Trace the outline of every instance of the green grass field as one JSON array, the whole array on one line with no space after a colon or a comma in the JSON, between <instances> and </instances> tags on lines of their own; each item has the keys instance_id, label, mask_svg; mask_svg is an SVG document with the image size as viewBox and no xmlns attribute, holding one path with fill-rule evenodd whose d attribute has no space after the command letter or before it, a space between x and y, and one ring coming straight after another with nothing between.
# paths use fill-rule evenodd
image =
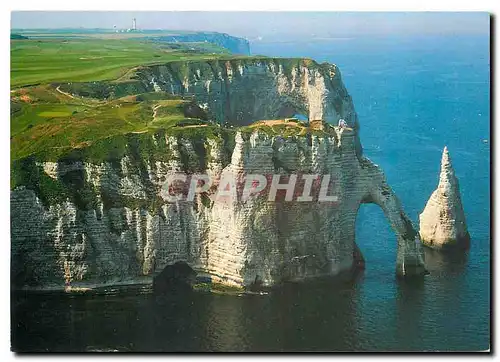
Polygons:
<instances>
[{"instance_id":1,"label":"green grass field","mask_svg":"<svg viewBox=\"0 0 500 362\"><path fill-rule=\"evenodd\" d=\"M70 150L89 146L99 140L129 133L142 133L190 125L195 126L207 122L186 112L186 106L192 102L163 93L131 95L113 100L72 96L51 83L68 82L117 81L135 67L142 65L166 63L170 61L210 59L227 55L227 51L212 44L185 43L173 45L141 40L125 39L62 38L11 40L11 161L35 154L42 158L55 160Z\"/></svg>"},{"instance_id":2,"label":"green grass field","mask_svg":"<svg viewBox=\"0 0 500 362\"><path fill-rule=\"evenodd\" d=\"M45 159L57 160L57 158L72 149L90 146L94 142L100 139L133 132L138 133L189 125L202 125L207 123L202 119L193 117L185 111L187 105L195 106L190 101L179 99L153 99L159 98L157 94L151 101L147 94L136 96L129 96L116 100L110 101L81 98L72 98L58 92L56 88L49 85L18 89L11 92L11 159L15 160L34 154L39 154Z\"/></svg>"},{"instance_id":3,"label":"green grass field","mask_svg":"<svg viewBox=\"0 0 500 362\"><path fill-rule=\"evenodd\" d=\"M130 69L138 65L159 64L175 60L212 59L228 53L213 45L192 44L188 43L179 49L174 49L166 43L162 44L149 41L144 41L125 39L28 39L28 40L11 40L11 89L29 85L56 82L77 82L107 80L116 79L123 75ZM214 55L209 51L218 52Z\"/></svg>"},{"instance_id":4,"label":"green grass field","mask_svg":"<svg viewBox=\"0 0 500 362\"><path fill-rule=\"evenodd\" d=\"M142 65L163 64L174 61L202 60L259 59L264 58L228 55L226 50L210 43L164 43L141 39L112 38L114 34L109 34L110 38L72 37L67 34L55 34L53 38L11 39L11 162L35 155L40 160L56 160L75 149L93 149L93 154L102 159L118 145L123 145L123 139L130 136L141 138L147 144L149 134L164 131L174 135L180 134L196 138L236 131L207 122L208 116L191 100L183 99L164 92L133 94L142 92L138 88L128 87L134 68ZM306 132L302 128L285 125L261 126L261 129L272 133L293 135ZM112 84L121 86L125 85L126 90L107 100L103 89ZM282 59L286 71L299 62L308 60ZM84 92L73 92L84 96L74 96L72 90L78 89ZM242 131L250 132L254 129L248 127Z\"/></svg>"}]
</instances>

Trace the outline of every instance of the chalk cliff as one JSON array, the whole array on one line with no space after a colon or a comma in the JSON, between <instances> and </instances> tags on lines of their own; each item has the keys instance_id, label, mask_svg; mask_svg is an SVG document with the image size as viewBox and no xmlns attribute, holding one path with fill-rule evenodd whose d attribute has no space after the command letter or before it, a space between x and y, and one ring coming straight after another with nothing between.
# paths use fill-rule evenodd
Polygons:
<instances>
[{"instance_id":1,"label":"chalk cliff","mask_svg":"<svg viewBox=\"0 0 500 362\"><path fill-rule=\"evenodd\" d=\"M351 125L357 127L357 117L350 97L342 81L340 72L337 66L327 63L319 64L309 59L281 59L262 57L246 57L244 58L186 61L175 61L160 65L136 67L126 78L116 82L69 83L60 85L62 90L78 95L102 98L116 98L127 94L161 90L177 95L188 97L195 97L198 103L210 109L215 120L219 122L229 121L233 124L241 125L248 124L256 120L289 117L296 113L304 114L310 119L322 119L329 122L336 122L341 116Z\"/></svg>"},{"instance_id":2,"label":"chalk cliff","mask_svg":"<svg viewBox=\"0 0 500 362\"><path fill-rule=\"evenodd\" d=\"M441 163L441 168L438 187L432 194L426 205L424 210L420 215L420 236L423 244L432 248L438 249L453 248L469 248L470 236L467 230L466 222L460 194L459 184L453 168L447 147L445 147L443 151Z\"/></svg>"},{"instance_id":3,"label":"chalk cliff","mask_svg":"<svg viewBox=\"0 0 500 362\"><path fill-rule=\"evenodd\" d=\"M268 119L292 116L296 113L303 114L313 120L320 119L330 122L337 122L339 118L344 118L350 125L355 125L357 121L351 99L342 82L340 72L336 66L328 63L318 64L312 60L300 59L243 58L234 60L220 60L201 62L172 62L165 65L151 66L137 70L136 76L143 84L156 90L160 89L178 95L195 97L200 104L205 104L212 111L214 119L220 122L227 121L239 125L244 125L260 119Z\"/></svg>"},{"instance_id":4,"label":"chalk cliff","mask_svg":"<svg viewBox=\"0 0 500 362\"><path fill-rule=\"evenodd\" d=\"M43 160L33 156L19 163L19 186L11 191L11 228L13 284L15 288L63 288L64 284L97 286L113 284L148 283L168 265L184 260L195 270L209 273L214 281L233 286L274 285L284 281L337 274L359 265L361 256L355 242L355 222L358 209L362 203L376 203L382 208L397 236L396 272L404 276L424 273L423 258L417 234L380 168L362 155L357 117L350 97L341 81L338 69L330 64L319 65L313 61L247 60L248 61L187 63L182 74L175 65L155 66L138 69L134 82L146 87L192 97L218 120L247 125L253 119L287 116L296 113L305 113L312 119L322 119L334 123L343 117L350 127L341 129L326 125L324 132L288 135L244 128L235 132L221 127L214 133L171 133L162 131L122 136L123 152L112 151L106 160L94 160L79 153L56 160ZM168 203L160 196L165 179L176 172L207 173L215 178L230 174L241 179L245 174L304 173L329 174L332 178L330 193L339 197L336 203L270 201L264 196L256 196L245 201L213 202L213 191L196 195L193 201Z\"/></svg>"},{"instance_id":5,"label":"chalk cliff","mask_svg":"<svg viewBox=\"0 0 500 362\"><path fill-rule=\"evenodd\" d=\"M287 118L299 113L311 120L322 120L335 124L342 118L355 130L357 155L362 153L358 135L359 124L352 100L343 83L340 71L336 65L325 63L320 64L310 59L254 57L241 58L194 61L174 61L166 64L140 67L136 68L124 79L114 82L67 83L59 85L61 90L79 96L113 99L127 95L153 91L158 92L162 91L187 98L194 98L198 104L210 114L211 119L221 124L227 122L233 125L247 125L257 120Z\"/></svg>"}]
</instances>

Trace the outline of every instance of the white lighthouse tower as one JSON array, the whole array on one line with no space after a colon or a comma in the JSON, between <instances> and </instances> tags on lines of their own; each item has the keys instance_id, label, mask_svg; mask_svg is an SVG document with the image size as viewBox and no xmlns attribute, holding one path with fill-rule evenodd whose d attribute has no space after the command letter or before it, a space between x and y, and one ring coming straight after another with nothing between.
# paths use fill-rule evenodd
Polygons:
<instances>
[{"instance_id":1,"label":"white lighthouse tower","mask_svg":"<svg viewBox=\"0 0 500 362\"><path fill-rule=\"evenodd\" d=\"M137 30L136 25L136 18L133 18L133 21L132 30L135 30L133 31Z\"/></svg>"}]
</instances>

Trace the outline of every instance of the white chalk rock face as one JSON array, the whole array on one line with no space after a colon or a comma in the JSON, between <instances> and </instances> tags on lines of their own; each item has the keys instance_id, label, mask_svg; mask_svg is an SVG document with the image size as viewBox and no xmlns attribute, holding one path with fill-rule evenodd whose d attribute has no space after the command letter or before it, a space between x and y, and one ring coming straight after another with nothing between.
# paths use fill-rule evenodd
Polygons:
<instances>
[{"instance_id":1,"label":"white chalk rock face","mask_svg":"<svg viewBox=\"0 0 500 362\"><path fill-rule=\"evenodd\" d=\"M438 187L431 196L424 210L420 215L420 235L422 243L427 246L437 249L452 248L469 248L470 236L467 230L466 222L460 195L459 184L453 168L447 147L445 147L442 156L440 178Z\"/></svg>"},{"instance_id":2,"label":"white chalk rock face","mask_svg":"<svg viewBox=\"0 0 500 362\"><path fill-rule=\"evenodd\" d=\"M363 257L355 242L355 225L359 206L364 203L376 203L383 210L397 237L396 271L401 277L421 275L425 272L422 252L416 231L386 179L380 167L356 153L356 133L351 130L340 130L334 135L289 137L285 139L256 131L245 139L238 132L230 161L222 161L222 145L208 138L205 153L211 155L202 171L194 163L198 155L188 139L172 140L169 136L157 139L158 149L165 150L172 145L169 161L144 158L133 159L133 152L116 162L90 163L58 161L57 166L57 186L74 193L63 196L20 186L11 192L11 226L12 270L15 288L62 289L68 281L72 287L101 287L111 285L148 284L167 267L183 261L198 272L208 273L213 281L230 286L246 287L256 283L265 286L348 272L363 265ZM161 198L163 180L187 167L194 173L206 173L219 180L229 175L236 179L253 174L311 174L328 175L332 180L326 195L338 196L337 202L269 201L267 193L256 195L244 200L217 201L211 190L206 197L198 193L192 201L167 202ZM31 169L51 181L54 167L44 164ZM312 195L318 195L318 185L312 186ZM70 180L81 180L80 185L74 186Z\"/></svg>"},{"instance_id":3,"label":"white chalk rock face","mask_svg":"<svg viewBox=\"0 0 500 362\"><path fill-rule=\"evenodd\" d=\"M349 128L328 127L328 132L278 136L261 131L227 137L213 133L177 135L164 130L147 134L126 134L124 153L105 160L83 159L40 160L38 164L29 158L23 161L20 175L27 174L26 181L11 191L11 224L12 278L14 288L61 289L68 283L73 287L98 287L110 285L149 283L166 268L179 262L185 262L196 271L210 274L213 281L227 285L247 287L256 284L266 286L347 272L363 265L363 258L355 242L355 225L359 207L364 203L376 203L383 210L397 237L395 269L399 276L421 275L425 272L422 252L416 231L386 179L382 169L363 156L359 136L359 124L352 100L345 87L336 66L305 60L250 59L246 60L194 62L178 62L141 68L137 75L136 83L144 82L144 91L159 89L172 94L193 98L208 109L216 121L244 125L258 119L279 119L297 114L308 114L311 121L337 124L342 117ZM337 202L268 201L267 194L221 203L212 189L189 200L167 202L164 198L166 181L179 172L190 174L208 174L214 181L227 175L239 180L247 174L276 175L307 174L328 175L332 181L328 195L338 196Z\"/></svg>"}]
</instances>

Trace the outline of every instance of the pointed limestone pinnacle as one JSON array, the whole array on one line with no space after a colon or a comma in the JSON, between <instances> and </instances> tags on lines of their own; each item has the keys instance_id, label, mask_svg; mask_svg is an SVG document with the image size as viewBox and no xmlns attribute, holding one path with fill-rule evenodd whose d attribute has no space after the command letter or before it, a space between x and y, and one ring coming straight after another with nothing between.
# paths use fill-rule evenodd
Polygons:
<instances>
[{"instance_id":1,"label":"pointed limestone pinnacle","mask_svg":"<svg viewBox=\"0 0 500 362\"><path fill-rule=\"evenodd\" d=\"M466 225L465 217L461 200L458 180L455 175L447 147L444 147L441 163L441 169L438 187L432 194L424 210L420 215L420 237L423 244L432 248L438 249L459 248L469 248L470 237Z\"/></svg>"}]
</instances>

